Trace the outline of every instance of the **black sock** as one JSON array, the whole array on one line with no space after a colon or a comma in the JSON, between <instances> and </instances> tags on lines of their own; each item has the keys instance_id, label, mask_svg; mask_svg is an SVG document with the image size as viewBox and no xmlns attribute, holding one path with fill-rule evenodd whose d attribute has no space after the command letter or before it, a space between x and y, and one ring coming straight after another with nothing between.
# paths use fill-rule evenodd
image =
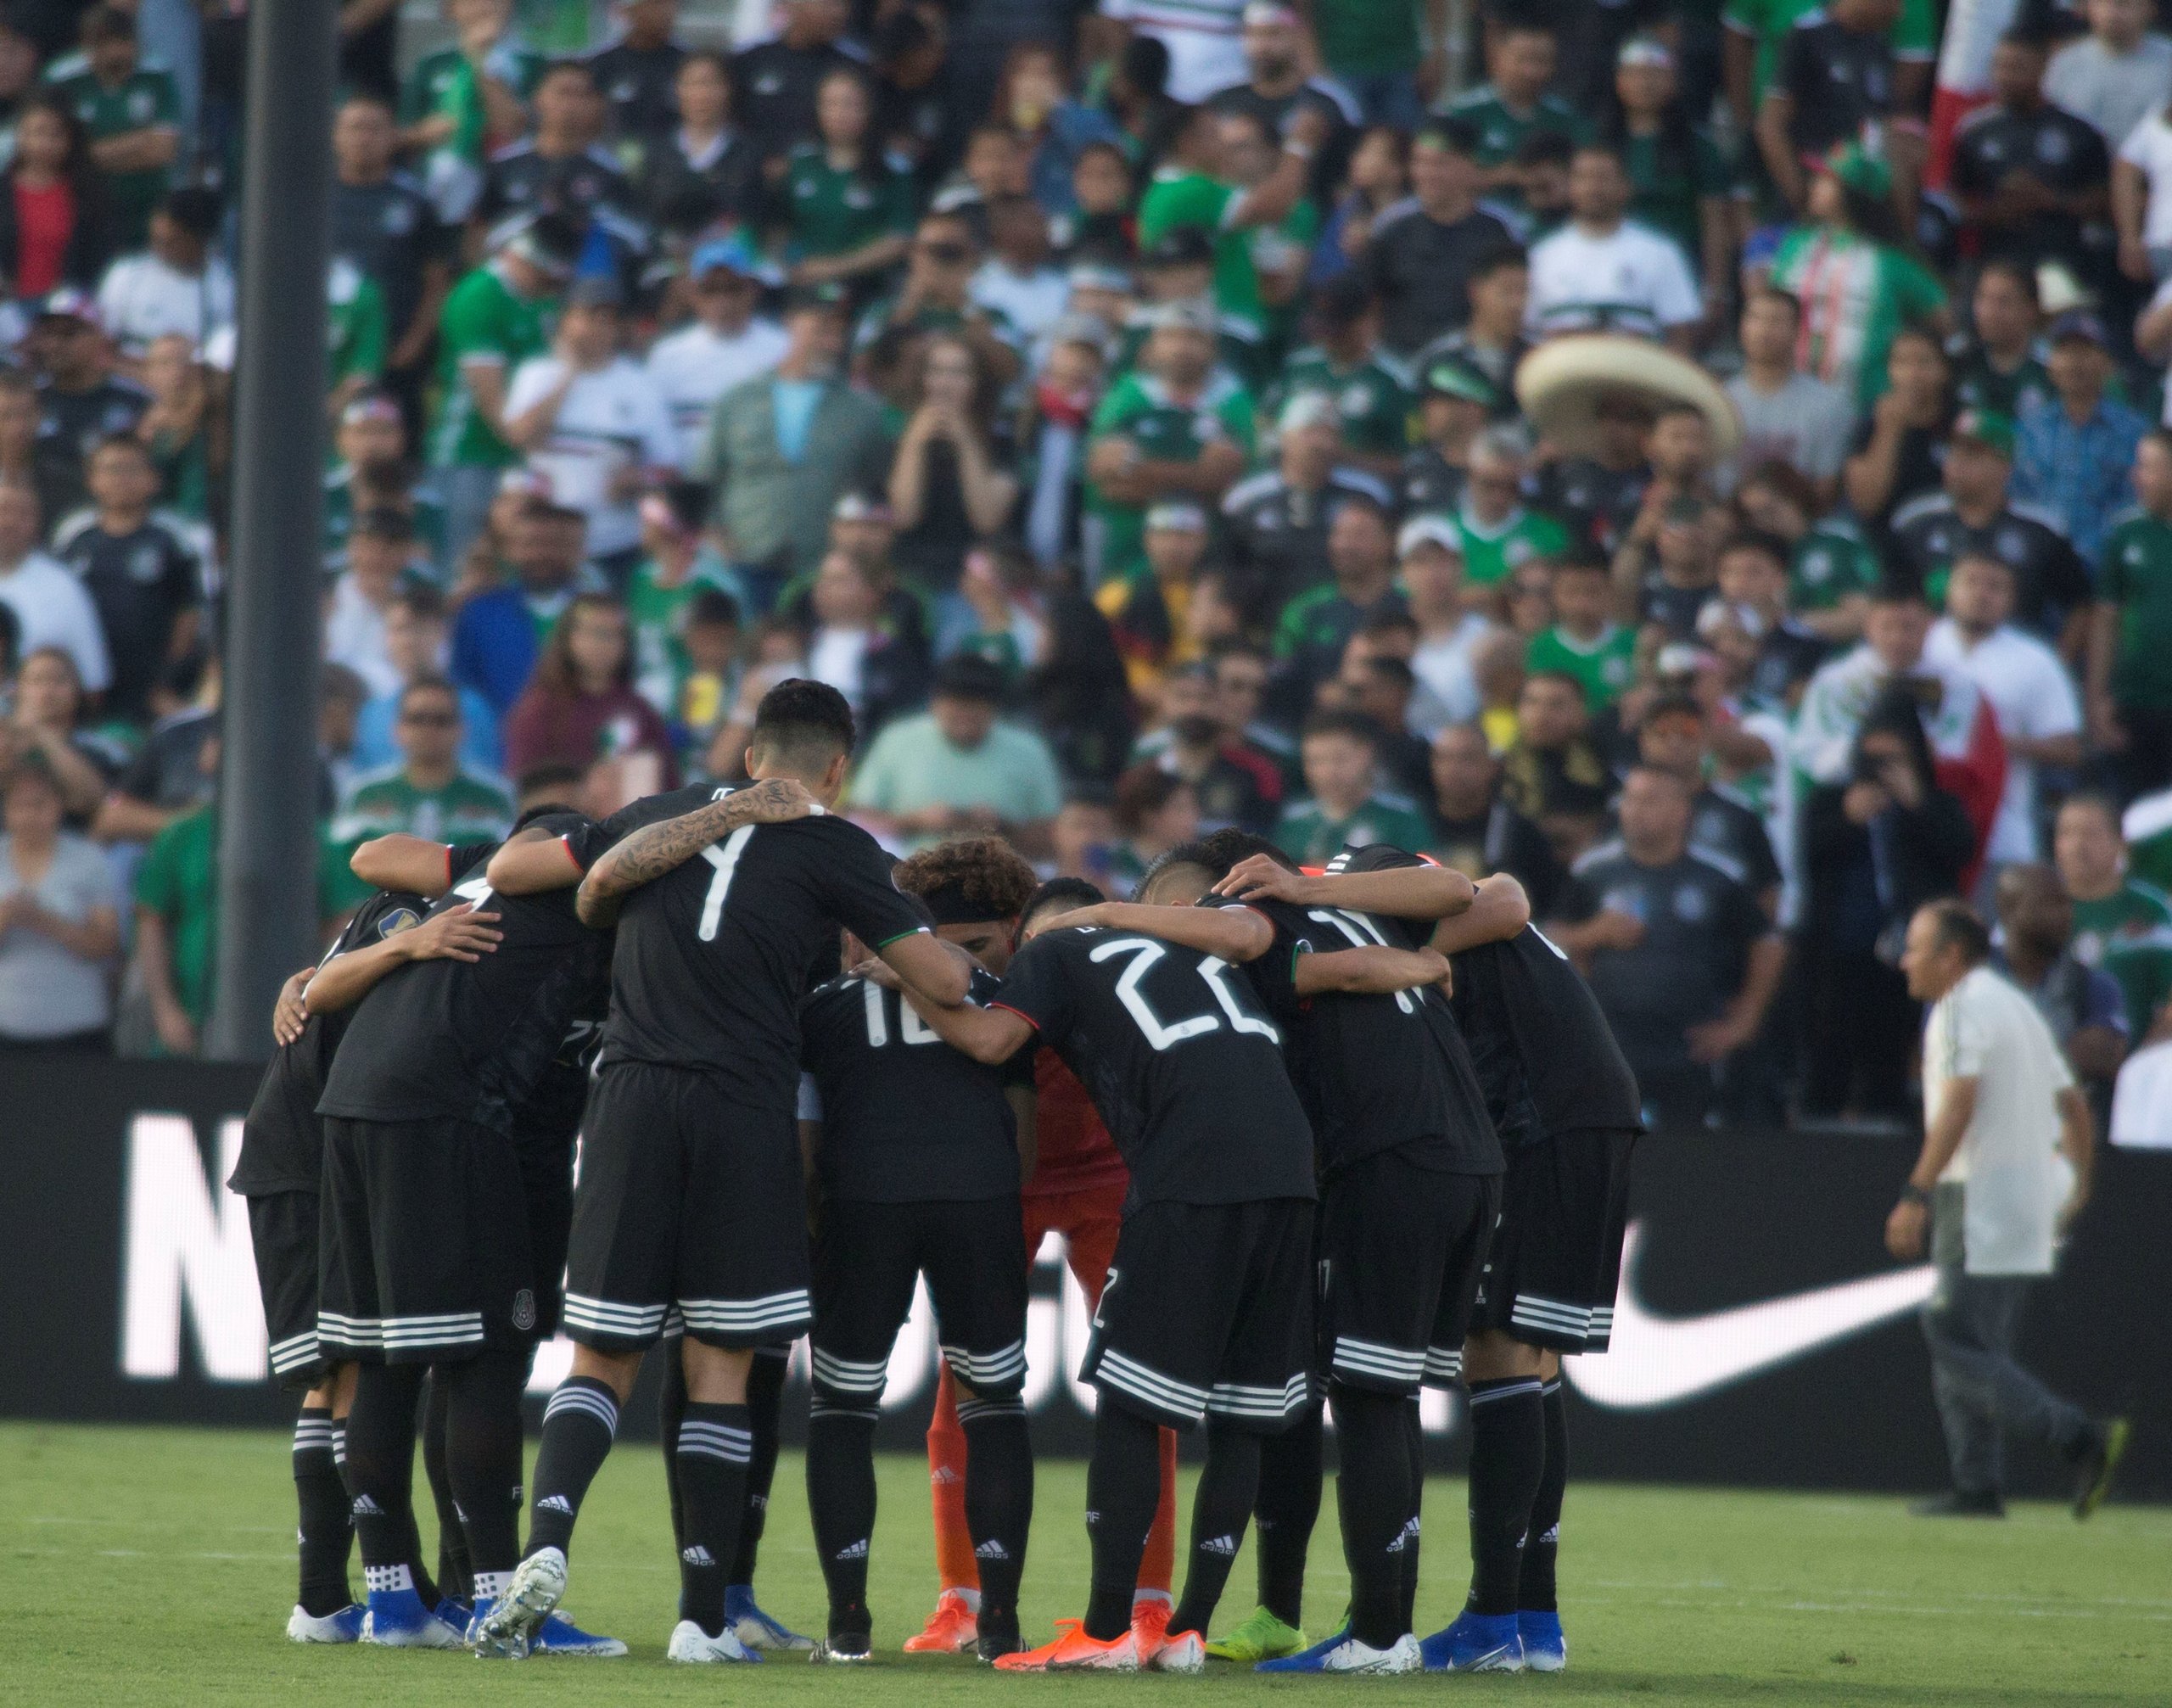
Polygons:
<instances>
[{"instance_id":1,"label":"black sock","mask_svg":"<svg viewBox=\"0 0 2172 1708\"><path fill-rule=\"evenodd\" d=\"M779 1453L779 1423L782 1397L789 1367L789 1358L758 1352L751 1363L747 1386L748 1411L753 1437L753 1455L748 1467L747 1501L737 1549L728 1572L731 1585L752 1585Z\"/></svg>"},{"instance_id":2,"label":"black sock","mask_svg":"<svg viewBox=\"0 0 2172 1708\"><path fill-rule=\"evenodd\" d=\"M676 1450L678 1434L687 1399L682 1359L683 1341L675 1336L662 1341L663 1367L658 1403L659 1439L665 1477L675 1554L683 1544L683 1507L677 1478Z\"/></svg>"},{"instance_id":3,"label":"black sock","mask_svg":"<svg viewBox=\"0 0 2172 1708\"><path fill-rule=\"evenodd\" d=\"M1190 1551L1181 1596L1167 1627L1173 1632L1193 1631L1204 1634L1218 1605L1262 1485L1262 1438L1252 1431L1220 1419L1209 1419L1206 1459L1194 1494Z\"/></svg>"},{"instance_id":4,"label":"black sock","mask_svg":"<svg viewBox=\"0 0 2172 1708\"><path fill-rule=\"evenodd\" d=\"M619 1411L614 1391L607 1384L593 1378L574 1376L561 1384L546 1407L535 1470L527 1554L549 1547L568 1551L579 1505L612 1447Z\"/></svg>"},{"instance_id":5,"label":"black sock","mask_svg":"<svg viewBox=\"0 0 2172 1708\"><path fill-rule=\"evenodd\" d=\"M724 1630L726 1588L725 1566L735 1555L745 1500L746 1480L753 1450L746 1405L698 1403L690 1399L680 1429L675 1457L683 1505L685 1538L680 1552L681 1582L680 1616L694 1621L710 1637Z\"/></svg>"},{"instance_id":6,"label":"black sock","mask_svg":"<svg viewBox=\"0 0 2172 1708\"><path fill-rule=\"evenodd\" d=\"M1276 1617L1294 1627L1301 1623L1307 1556L1321 1504L1324 1483L1322 1415L1316 1403L1288 1430L1263 1440L1256 1515L1259 1601Z\"/></svg>"},{"instance_id":7,"label":"black sock","mask_svg":"<svg viewBox=\"0 0 2172 1708\"><path fill-rule=\"evenodd\" d=\"M1404 1403L1402 1412L1411 1503L1402 1548L1402 1578L1399 1607L1400 1629L1414 1632L1414 1607L1419 1583L1423 1503L1427 1472L1425 1440L1419 1397L1413 1396Z\"/></svg>"},{"instance_id":8,"label":"black sock","mask_svg":"<svg viewBox=\"0 0 2172 1708\"><path fill-rule=\"evenodd\" d=\"M1406 1576L1404 1558L1415 1497L1409 1485L1409 1456L1405 1431L1403 1398L1336 1383L1331 1388L1340 1461L1337 1491L1346 1559L1352 1579L1351 1634L1374 1649L1386 1649L1410 1628L1402 1609Z\"/></svg>"},{"instance_id":9,"label":"black sock","mask_svg":"<svg viewBox=\"0 0 2172 1708\"><path fill-rule=\"evenodd\" d=\"M518 1559L523 1450L520 1404L529 1362L525 1352L495 1351L437 1371L433 1382L447 1389L445 1454L448 1475L464 1536L473 1593L494 1599L504 1593Z\"/></svg>"},{"instance_id":10,"label":"black sock","mask_svg":"<svg viewBox=\"0 0 2172 1708\"><path fill-rule=\"evenodd\" d=\"M1531 1509L1528 1537L1522 1560L1517 1606L1519 1610L1557 1611L1556 1568L1559 1526L1568 1471L1568 1443L1565 1397L1559 1375L1543 1385L1542 1407L1543 1422L1544 1463Z\"/></svg>"},{"instance_id":11,"label":"black sock","mask_svg":"<svg viewBox=\"0 0 2172 1708\"><path fill-rule=\"evenodd\" d=\"M1091 1585L1084 1628L1087 1635L1105 1642L1122 1635L1129 1627L1139 1567L1161 1493L1159 1425L1128 1410L1105 1389L1096 1412L1088 1475L1086 1516L1092 1555Z\"/></svg>"},{"instance_id":12,"label":"black sock","mask_svg":"<svg viewBox=\"0 0 2172 1708\"><path fill-rule=\"evenodd\" d=\"M426 1369L417 1364L363 1364L358 1369L354 1400L346 1427L346 1480L352 1494L352 1514L371 1590L422 1589L414 1578L420 1564L411 1506L411 1474L415 1445L417 1403Z\"/></svg>"},{"instance_id":13,"label":"black sock","mask_svg":"<svg viewBox=\"0 0 2172 1708\"><path fill-rule=\"evenodd\" d=\"M412 1509L411 1498L401 1523L401 1537L392 1551L405 1559L410 1582L425 1607L434 1607L439 1599L439 1592L423 1563L421 1543ZM333 1461L351 1506L357 1491L349 1471L347 1453L347 1418L342 1417L334 1420L333 1429ZM411 1463L411 1441L408 1457ZM365 1559L366 1572L369 1562Z\"/></svg>"},{"instance_id":14,"label":"black sock","mask_svg":"<svg viewBox=\"0 0 2172 1708\"><path fill-rule=\"evenodd\" d=\"M961 1391L956 1409L968 1444L965 1505L968 1532L975 1544L982 1598L978 1616L982 1631L999 1635L1016 1634L1016 1604L1033 1504L1034 1468L1022 1402L1016 1397L982 1399Z\"/></svg>"},{"instance_id":15,"label":"black sock","mask_svg":"<svg viewBox=\"0 0 2172 1708\"><path fill-rule=\"evenodd\" d=\"M425 1391L422 1428L423 1459L438 1521L438 1580L444 1593L467 1602L473 1599L473 1571L466 1537L446 1464L445 1438L449 1385L443 1373L434 1368Z\"/></svg>"},{"instance_id":16,"label":"black sock","mask_svg":"<svg viewBox=\"0 0 2172 1708\"><path fill-rule=\"evenodd\" d=\"M349 1604L352 1599L347 1576L347 1561L353 1538L350 1499L333 1457L333 1426L329 1408L304 1406L299 1414L293 1437L292 1464L299 1513L299 1604L313 1617L326 1616Z\"/></svg>"},{"instance_id":17,"label":"black sock","mask_svg":"<svg viewBox=\"0 0 2172 1708\"><path fill-rule=\"evenodd\" d=\"M829 1599L829 1634L866 1636L872 1629L867 1599L869 1556L876 1504L872 1440L880 1408L817 1397L810 1408L806 1453L806 1470L812 1527Z\"/></svg>"},{"instance_id":18,"label":"black sock","mask_svg":"<svg viewBox=\"0 0 2172 1708\"><path fill-rule=\"evenodd\" d=\"M1517 1610L1523 1548L1543 1466L1544 1437L1539 1380L1535 1375L1469 1383L1471 1438L1469 1472L1470 1543L1473 1571L1468 1604L1471 1611L1486 1615L1514 1614Z\"/></svg>"}]
</instances>

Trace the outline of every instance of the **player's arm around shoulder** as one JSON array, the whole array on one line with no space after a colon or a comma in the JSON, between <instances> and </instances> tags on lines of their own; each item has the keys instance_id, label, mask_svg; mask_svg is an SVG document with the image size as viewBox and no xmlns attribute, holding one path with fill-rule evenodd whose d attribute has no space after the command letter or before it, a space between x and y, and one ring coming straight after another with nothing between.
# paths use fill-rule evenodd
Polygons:
<instances>
[{"instance_id":1,"label":"player's arm around shoulder","mask_svg":"<svg viewBox=\"0 0 2172 1708\"><path fill-rule=\"evenodd\" d=\"M1313 876L1292 871L1264 854L1255 854L1236 865L1216 886L1217 893L1239 899L1268 899L1300 905L1330 905L1404 919L1443 919L1464 914L1471 905L1476 891L1468 876L1451 868L1426 863L1371 871Z\"/></svg>"},{"instance_id":2,"label":"player's arm around shoulder","mask_svg":"<svg viewBox=\"0 0 2172 1708\"><path fill-rule=\"evenodd\" d=\"M1429 985L1447 983L1451 973L1447 957L1431 948L1408 950L1382 944L1302 955L1297 960L1293 976L1294 988L1302 998L1320 994L1391 994Z\"/></svg>"},{"instance_id":3,"label":"player's arm around shoulder","mask_svg":"<svg viewBox=\"0 0 2172 1708\"><path fill-rule=\"evenodd\" d=\"M1470 907L1460 914L1441 920L1430 937L1430 947L1446 956L1490 943L1505 941L1516 936L1531 922L1529 898L1518 880L1506 873L1497 873L1477 884Z\"/></svg>"},{"instance_id":4,"label":"player's arm around shoulder","mask_svg":"<svg viewBox=\"0 0 2172 1708\"><path fill-rule=\"evenodd\" d=\"M490 857L484 871L491 889L506 895L536 894L568 888L579 882L584 875L578 857L565 836L532 825L515 833Z\"/></svg>"},{"instance_id":5,"label":"player's arm around shoulder","mask_svg":"<svg viewBox=\"0 0 2172 1708\"><path fill-rule=\"evenodd\" d=\"M1259 960L1273 944L1275 928L1264 915L1250 907L1212 905L1186 906L1106 902L1074 910L1052 920L1045 929L1089 927L1149 936L1240 965Z\"/></svg>"},{"instance_id":6,"label":"player's arm around shoulder","mask_svg":"<svg viewBox=\"0 0 2172 1708\"><path fill-rule=\"evenodd\" d=\"M361 842L349 860L350 868L356 877L374 888L407 892L431 898L441 895L451 886L449 845L400 832Z\"/></svg>"},{"instance_id":7,"label":"player's arm around shoulder","mask_svg":"<svg viewBox=\"0 0 2172 1708\"><path fill-rule=\"evenodd\" d=\"M685 813L635 831L599 856L581 881L575 901L581 921L596 928L615 923L624 896L679 867L718 839L748 825L782 823L823 810L802 784L789 779L769 779Z\"/></svg>"}]
</instances>

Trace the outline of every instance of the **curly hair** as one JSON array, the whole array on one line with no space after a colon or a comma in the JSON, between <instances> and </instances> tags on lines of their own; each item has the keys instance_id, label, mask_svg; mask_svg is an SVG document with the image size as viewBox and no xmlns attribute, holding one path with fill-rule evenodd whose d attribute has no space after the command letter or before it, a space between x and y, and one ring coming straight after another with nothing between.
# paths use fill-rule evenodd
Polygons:
<instances>
[{"instance_id":1,"label":"curly hair","mask_svg":"<svg viewBox=\"0 0 2172 1708\"><path fill-rule=\"evenodd\" d=\"M953 886L973 904L989 909L988 917L1008 920L1019 915L1038 885L1033 869L1007 843L997 837L981 837L941 843L915 854L895 867L894 880L899 889L916 896L926 896Z\"/></svg>"}]
</instances>

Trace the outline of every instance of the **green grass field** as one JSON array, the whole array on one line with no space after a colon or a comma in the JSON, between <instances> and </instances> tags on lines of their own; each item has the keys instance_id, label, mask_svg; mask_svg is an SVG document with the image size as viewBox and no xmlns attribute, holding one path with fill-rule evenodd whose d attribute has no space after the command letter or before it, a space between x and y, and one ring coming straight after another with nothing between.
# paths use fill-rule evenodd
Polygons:
<instances>
[{"instance_id":1,"label":"green grass field","mask_svg":"<svg viewBox=\"0 0 2172 1708\"><path fill-rule=\"evenodd\" d=\"M2083 1527L2057 1508L2024 1505L2002 1525L1934 1525L1908 1519L1898 1501L1618 1487L1571 1488L1560 1570L1573 1666L1562 1677L1269 1681L1212 1667L1206 1678L1000 1678L967 1662L897 1655L934 1595L924 1465L910 1459L886 1459L873 1580L878 1664L847 1672L775 1658L759 1670L680 1670L662 1662L676 1587L655 1449L629 1442L607 1465L584 1513L568 1608L591 1627L624 1635L635 1651L624 1661L485 1664L457 1655L295 1648L282 1637L293 1588L293 1511L285 1439L270 1434L0 1425L0 1702L31 1704L399 1704L753 1702L770 1696L791 1708L942 1700L966 1708L1046 1693L1083 1708L1147 1690L1220 1705L1273 1694L1469 1693L1490 1700L1787 1705L2162 1704L2172 1700L2172 1509L2112 1507ZM1043 1465L1025 1610L1029 1634L1081 1608L1086 1575L1080 1467ZM789 1623L817 1631L823 1604L796 1459L781 1467L760 1576L764 1600ZM1428 1493L1430 1585L1419 1604L1421 1633L1445 1622L1462 1599L1462 1487L1438 1480ZM1346 1594L1330 1496L1313 1554L1308 1608L1317 1635ZM1250 1611L1251 1565L1239 1561L1222 1622Z\"/></svg>"}]
</instances>

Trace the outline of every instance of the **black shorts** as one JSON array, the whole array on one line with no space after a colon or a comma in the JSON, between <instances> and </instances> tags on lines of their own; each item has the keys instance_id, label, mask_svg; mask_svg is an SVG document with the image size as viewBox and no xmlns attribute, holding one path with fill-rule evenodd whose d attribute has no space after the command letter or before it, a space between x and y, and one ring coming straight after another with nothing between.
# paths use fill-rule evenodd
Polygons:
<instances>
[{"instance_id":1,"label":"black shorts","mask_svg":"<svg viewBox=\"0 0 2172 1708\"><path fill-rule=\"evenodd\" d=\"M727 1100L711 1078L699 1072L621 1061L602 1069L587 1106L568 1257L563 1324L574 1341L603 1351L637 1351L679 1327L706 1343L732 1349L789 1344L809 1329L812 1317L804 1191L793 1111L750 1111Z\"/></svg>"},{"instance_id":2,"label":"black shorts","mask_svg":"<svg viewBox=\"0 0 2172 1708\"><path fill-rule=\"evenodd\" d=\"M268 1334L270 1365L282 1386L305 1391L317 1386L330 1369L321 1352L318 1338L320 1200L318 1192L296 1190L249 1196L247 1201L256 1274Z\"/></svg>"},{"instance_id":3,"label":"black shorts","mask_svg":"<svg viewBox=\"0 0 2172 1708\"><path fill-rule=\"evenodd\" d=\"M317 1332L326 1358L390 1363L433 1363L533 1345L538 1324L537 1289L521 1174L512 1138L456 1117L394 1123L325 1118L325 1181L321 1214L321 1292Z\"/></svg>"},{"instance_id":4,"label":"black shorts","mask_svg":"<svg viewBox=\"0 0 2172 1708\"><path fill-rule=\"evenodd\" d=\"M1338 1171L1324 1185L1319 1214L1320 1362L1336 1381L1391 1395L1412 1396L1425 1384L1447 1386L1460 1378L1460 1352L1500 1200L1500 1177L1453 1173L1419 1167L1397 1148L1367 1156Z\"/></svg>"},{"instance_id":5,"label":"black shorts","mask_svg":"<svg viewBox=\"0 0 2172 1708\"><path fill-rule=\"evenodd\" d=\"M535 1336L546 1340L556 1334L561 1319L566 1264L572 1217L574 1134L548 1134L531 1128L517 1134L516 1151L526 1208L535 1279Z\"/></svg>"},{"instance_id":6,"label":"black shorts","mask_svg":"<svg viewBox=\"0 0 2172 1708\"><path fill-rule=\"evenodd\" d=\"M821 1209L814 1244L814 1310L810 1341L815 1408L873 1412L880 1406L893 1345L912 1307L916 1278L925 1275L938 1325L941 1356L971 1398L1012 1398L1022 1387L1026 1367L1025 1334L1029 1273L1018 1199L1008 1196L993 1199L903 1204L828 1200Z\"/></svg>"},{"instance_id":7,"label":"black shorts","mask_svg":"<svg viewBox=\"0 0 2172 1708\"><path fill-rule=\"evenodd\" d=\"M1474 1327L1502 1330L1520 1341L1568 1353L1603 1352L1609 1347L1627 1212L1631 1158L1637 1134L1630 1129L1574 1131L1511 1151L1504 1184L1502 1215L1481 1286Z\"/></svg>"},{"instance_id":8,"label":"black shorts","mask_svg":"<svg viewBox=\"0 0 2172 1708\"><path fill-rule=\"evenodd\" d=\"M1125 1219L1098 1308L1080 1378L1096 1385L1103 1399L1172 1428L1188 1429L1209 1414L1269 1434L1287 1427L1310 1403L1313 1203L1307 1200L1279 1199L1210 1206L1160 1201L1140 1207Z\"/></svg>"}]
</instances>

